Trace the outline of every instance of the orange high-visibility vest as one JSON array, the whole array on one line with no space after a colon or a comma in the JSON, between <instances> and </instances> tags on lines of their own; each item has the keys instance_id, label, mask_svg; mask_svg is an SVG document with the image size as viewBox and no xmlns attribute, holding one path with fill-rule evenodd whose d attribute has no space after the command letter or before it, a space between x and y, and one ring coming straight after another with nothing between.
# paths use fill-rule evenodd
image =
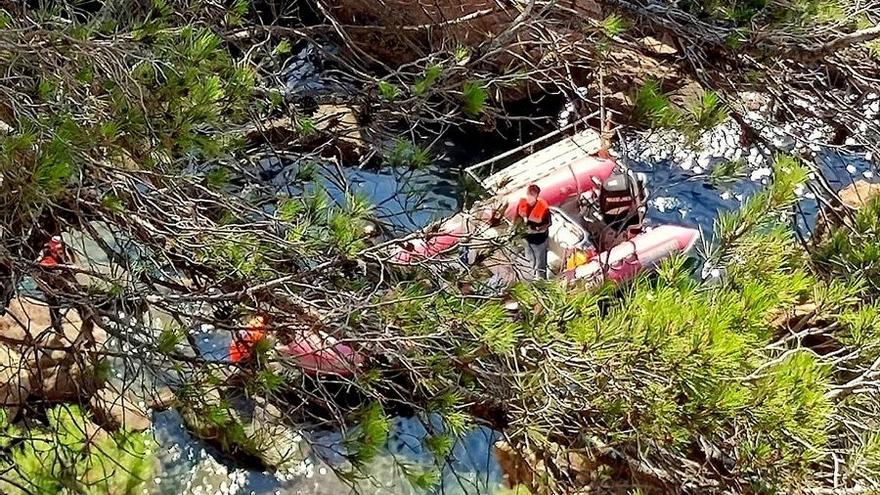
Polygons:
<instances>
[{"instance_id":1,"label":"orange high-visibility vest","mask_svg":"<svg viewBox=\"0 0 880 495\"><path fill-rule=\"evenodd\" d=\"M549 214L549 204L543 198L538 198L535 204L531 208L528 204L527 199L523 198L519 202L517 211L520 216L525 216L528 221L534 223L539 224L544 222Z\"/></svg>"},{"instance_id":2,"label":"orange high-visibility vest","mask_svg":"<svg viewBox=\"0 0 880 495\"><path fill-rule=\"evenodd\" d=\"M261 317L255 317L248 323L247 328L241 335L234 336L229 349L230 361L237 363L250 358L253 350L257 343L265 338L266 334L266 329L264 321Z\"/></svg>"}]
</instances>

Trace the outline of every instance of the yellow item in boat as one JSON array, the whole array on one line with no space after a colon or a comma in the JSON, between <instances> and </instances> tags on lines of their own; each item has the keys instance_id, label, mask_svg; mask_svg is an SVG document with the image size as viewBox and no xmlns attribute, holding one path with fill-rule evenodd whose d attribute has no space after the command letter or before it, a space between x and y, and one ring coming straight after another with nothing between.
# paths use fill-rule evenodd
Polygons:
<instances>
[{"instance_id":1,"label":"yellow item in boat","mask_svg":"<svg viewBox=\"0 0 880 495\"><path fill-rule=\"evenodd\" d=\"M578 249L572 252L567 259L566 264L566 270L573 270L579 266L583 265L589 262L591 258L591 253L585 250Z\"/></svg>"}]
</instances>

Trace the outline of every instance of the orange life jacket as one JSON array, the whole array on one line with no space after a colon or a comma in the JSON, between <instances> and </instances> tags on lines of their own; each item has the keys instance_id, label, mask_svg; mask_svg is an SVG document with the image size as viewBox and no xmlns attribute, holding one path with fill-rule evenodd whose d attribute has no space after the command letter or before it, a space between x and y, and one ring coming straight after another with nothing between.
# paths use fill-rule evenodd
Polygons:
<instances>
[{"instance_id":1,"label":"orange life jacket","mask_svg":"<svg viewBox=\"0 0 880 495\"><path fill-rule=\"evenodd\" d=\"M230 360L234 363L238 363L251 357L253 350L257 343L265 338L266 334L266 328L264 320L260 317L254 317L248 324L246 329L241 333L233 337L229 350Z\"/></svg>"},{"instance_id":2,"label":"orange life jacket","mask_svg":"<svg viewBox=\"0 0 880 495\"><path fill-rule=\"evenodd\" d=\"M524 216L530 222L538 224L545 222L549 214L549 204L543 198L538 198L535 204L530 207L526 198L522 198L519 203L517 211L519 216Z\"/></svg>"},{"instance_id":3,"label":"orange life jacket","mask_svg":"<svg viewBox=\"0 0 880 495\"><path fill-rule=\"evenodd\" d=\"M46 267L52 267L60 264L56 258L52 255L48 255L40 258L39 262L38 260L39 265Z\"/></svg>"}]
</instances>

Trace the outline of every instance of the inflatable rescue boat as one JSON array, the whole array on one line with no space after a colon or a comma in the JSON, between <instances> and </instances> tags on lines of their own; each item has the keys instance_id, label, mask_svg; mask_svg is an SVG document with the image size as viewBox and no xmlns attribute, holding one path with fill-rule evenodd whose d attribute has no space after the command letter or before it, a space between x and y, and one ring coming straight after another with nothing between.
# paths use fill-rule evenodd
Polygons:
<instances>
[{"instance_id":1,"label":"inflatable rescue boat","mask_svg":"<svg viewBox=\"0 0 880 495\"><path fill-rule=\"evenodd\" d=\"M400 264L415 264L427 262L460 259L469 264L477 262L479 255L491 251L481 262L498 282L507 283L531 278L528 264L523 256L521 242L515 242L507 249L498 249L499 245L509 240L518 202L525 196L528 184L537 184L541 189L541 197L551 205L552 224L549 231L548 266L554 276L584 286L593 287L605 281L622 282L645 270L652 270L664 259L674 254L691 250L699 238L699 231L684 226L662 225L647 229L617 244L609 250L597 253L592 249L585 223L579 208L582 198L594 198L599 185L613 173L618 164L614 160L595 156L599 152L601 141L597 132L588 129L530 155L479 181L492 196L465 212L461 212L402 240L391 256L391 261ZM451 256L454 251L465 256Z\"/></svg>"}]
</instances>

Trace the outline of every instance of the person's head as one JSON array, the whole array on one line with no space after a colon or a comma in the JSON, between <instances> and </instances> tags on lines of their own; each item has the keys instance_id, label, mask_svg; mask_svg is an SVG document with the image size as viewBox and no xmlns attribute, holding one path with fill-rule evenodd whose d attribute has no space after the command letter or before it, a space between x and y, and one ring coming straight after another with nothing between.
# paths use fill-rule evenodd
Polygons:
<instances>
[{"instance_id":1,"label":"person's head","mask_svg":"<svg viewBox=\"0 0 880 495\"><path fill-rule=\"evenodd\" d=\"M54 252L60 252L63 248L63 240L60 236L56 235L57 236L52 236L46 244L46 247L50 250Z\"/></svg>"},{"instance_id":2,"label":"person's head","mask_svg":"<svg viewBox=\"0 0 880 495\"><path fill-rule=\"evenodd\" d=\"M530 184L527 189L527 201L529 205L533 205L536 203L541 191L539 186L535 184Z\"/></svg>"}]
</instances>

